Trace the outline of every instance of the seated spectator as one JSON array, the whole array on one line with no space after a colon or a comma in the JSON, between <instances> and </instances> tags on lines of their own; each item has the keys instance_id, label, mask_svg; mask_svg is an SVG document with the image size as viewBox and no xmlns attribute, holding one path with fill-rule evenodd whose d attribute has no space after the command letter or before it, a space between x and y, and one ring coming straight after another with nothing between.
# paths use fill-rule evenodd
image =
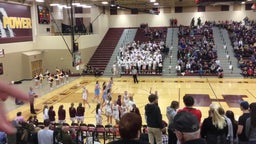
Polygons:
<instances>
[{"instance_id":1,"label":"seated spectator","mask_svg":"<svg viewBox=\"0 0 256 144\"><path fill-rule=\"evenodd\" d=\"M25 120L23 116L22 117L22 112L17 112L16 116L15 121L20 124L24 122L25 122Z\"/></svg>"},{"instance_id":2,"label":"seated spectator","mask_svg":"<svg viewBox=\"0 0 256 144\"><path fill-rule=\"evenodd\" d=\"M7 134L4 132L0 132L0 144L7 144Z\"/></svg>"}]
</instances>

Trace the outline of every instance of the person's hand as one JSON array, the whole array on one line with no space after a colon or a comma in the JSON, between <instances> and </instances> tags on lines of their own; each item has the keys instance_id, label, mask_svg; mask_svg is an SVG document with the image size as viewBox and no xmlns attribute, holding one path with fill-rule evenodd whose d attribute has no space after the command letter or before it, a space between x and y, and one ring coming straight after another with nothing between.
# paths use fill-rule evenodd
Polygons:
<instances>
[{"instance_id":1,"label":"person's hand","mask_svg":"<svg viewBox=\"0 0 256 144\"><path fill-rule=\"evenodd\" d=\"M16 88L6 83L0 81L0 98L2 102L1 104L0 102L0 131L3 131L7 133L14 133L16 130L12 125L7 119L7 117L3 102L4 101L8 98L8 96L22 100L28 101L29 100L29 96L23 92Z\"/></svg>"}]
</instances>

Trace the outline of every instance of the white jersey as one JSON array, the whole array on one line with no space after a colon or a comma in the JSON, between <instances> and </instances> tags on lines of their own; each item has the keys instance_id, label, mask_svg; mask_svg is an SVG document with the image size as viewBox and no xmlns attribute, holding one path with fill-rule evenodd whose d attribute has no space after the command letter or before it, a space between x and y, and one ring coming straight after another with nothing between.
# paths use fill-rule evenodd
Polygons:
<instances>
[{"instance_id":1,"label":"white jersey","mask_svg":"<svg viewBox=\"0 0 256 144\"><path fill-rule=\"evenodd\" d=\"M114 105L113 108L113 116L115 120L119 120L119 105Z\"/></svg>"},{"instance_id":2,"label":"white jersey","mask_svg":"<svg viewBox=\"0 0 256 144\"><path fill-rule=\"evenodd\" d=\"M88 96L87 94L87 90L85 88L83 91L82 98L85 100L87 100Z\"/></svg>"}]
</instances>

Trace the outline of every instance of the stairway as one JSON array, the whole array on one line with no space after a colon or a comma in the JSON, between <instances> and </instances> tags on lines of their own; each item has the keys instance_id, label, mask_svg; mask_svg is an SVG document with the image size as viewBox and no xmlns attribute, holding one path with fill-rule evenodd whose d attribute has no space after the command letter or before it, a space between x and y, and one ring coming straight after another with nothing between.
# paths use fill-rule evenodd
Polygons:
<instances>
[{"instance_id":1,"label":"stairway","mask_svg":"<svg viewBox=\"0 0 256 144\"><path fill-rule=\"evenodd\" d=\"M118 42L112 55L104 72L103 76L113 76L111 69L112 69L113 64L117 61L117 57L119 56L120 51L120 47L124 46L128 43L133 41L136 33L137 31L137 29L125 29L122 34ZM114 76L118 77L120 76L120 73ZM118 66L117 67L118 69Z\"/></svg>"},{"instance_id":2,"label":"stairway","mask_svg":"<svg viewBox=\"0 0 256 144\"><path fill-rule=\"evenodd\" d=\"M167 33L166 44L168 48L169 46L169 53L167 57L166 55L163 65L163 71L162 76L171 77L176 77L177 75L175 68L177 61L178 44L178 28L168 28Z\"/></svg>"},{"instance_id":3,"label":"stairway","mask_svg":"<svg viewBox=\"0 0 256 144\"><path fill-rule=\"evenodd\" d=\"M124 28L110 28L106 34L98 47L94 53L92 57L88 63L88 65L92 66L92 68L96 68L100 71L105 71L105 69L113 53L120 38L124 30Z\"/></svg>"},{"instance_id":4,"label":"stairway","mask_svg":"<svg viewBox=\"0 0 256 144\"><path fill-rule=\"evenodd\" d=\"M213 35L217 51L218 59L219 61L220 59L220 63L224 71L224 73L223 71L224 77L242 77L240 73L241 73L241 71L238 67L237 63L237 59L234 56L233 48L230 41L229 36L226 29L219 28L217 27L213 27ZM232 65L232 69L231 67Z\"/></svg>"}]
</instances>

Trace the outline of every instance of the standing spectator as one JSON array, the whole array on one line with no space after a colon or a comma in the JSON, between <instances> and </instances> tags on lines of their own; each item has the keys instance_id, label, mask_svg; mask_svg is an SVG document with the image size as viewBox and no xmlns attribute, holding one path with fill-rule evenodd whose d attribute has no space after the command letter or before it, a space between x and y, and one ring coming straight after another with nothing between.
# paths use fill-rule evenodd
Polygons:
<instances>
[{"instance_id":1,"label":"standing spectator","mask_svg":"<svg viewBox=\"0 0 256 144\"><path fill-rule=\"evenodd\" d=\"M79 123L83 123L84 119L85 107L82 106L82 102L81 104L80 102L77 108L77 113L76 114L77 118L77 122Z\"/></svg>"},{"instance_id":2,"label":"standing spectator","mask_svg":"<svg viewBox=\"0 0 256 144\"><path fill-rule=\"evenodd\" d=\"M249 144L256 144L256 103L254 102L255 103L251 103L250 106L250 116L247 120L246 122L246 126L245 131L246 129L246 135L249 141Z\"/></svg>"},{"instance_id":3,"label":"standing spectator","mask_svg":"<svg viewBox=\"0 0 256 144\"><path fill-rule=\"evenodd\" d=\"M55 123L55 118L56 114L54 110L53 111L53 106L50 106L49 109L48 113L49 119L52 124Z\"/></svg>"},{"instance_id":4,"label":"standing spectator","mask_svg":"<svg viewBox=\"0 0 256 144\"><path fill-rule=\"evenodd\" d=\"M99 102L96 106L96 125L102 125L102 113L100 108L101 108L100 104Z\"/></svg>"},{"instance_id":5,"label":"standing spectator","mask_svg":"<svg viewBox=\"0 0 256 144\"><path fill-rule=\"evenodd\" d=\"M45 125L44 129L39 130L38 133L38 144L53 144L54 140L53 142L53 131L49 129L50 123L50 121L48 120L44 120L44 127Z\"/></svg>"},{"instance_id":6,"label":"standing spectator","mask_svg":"<svg viewBox=\"0 0 256 144\"><path fill-rule=\"evenodd\" d=\"M134 83L138 83L139 82L137 78L138 74L137 69L134 67L133 66L132 72Z\"/></svg>"},{"instance_id":7,"label":"standing spectator","mask_svg":"<svg viewBox=\"0 0 256 144\"><path fill-rule=\"evenodd\" d=\"M69 110L70 119L72 123L75 123L76 117L76 108L74 107L74 103L71 103L71 107L70 105Z\"/></svg>"},{"instance_id":8,"label":"standing spectator","mask_svg":"<svg viewBox=\"0 0 256 144\"><path fill-rule=\"evenodd\" d=\"M66 112L63 105L60 105L58 111L58 123L62 124L65 123L66 113Z\"/></svg>"},{"instance_id":9,"label":"standing spectator","mask_svg":"<svg viewBox=\"0 0 256 144\"><path fill-rule=\"evenodd\" d=\"M49 106L45 105L43 111L43 120L49 119L48 111L49 111L48 107Z\"/></svg>"},{"instance_id":10,"label":"standing spectator","mask_svg":"<svg viewBox=\"0 0 256 144\"><path fill-rule=\"evenodd\" d=\"M141 115L139 109L136 105L137 104L132 104L132 107L131 112L133 112L137 114L141 117Z\"/></svg>"},{"instance_id":11,"label":"standing spectator","mask_svg":"<svg viewBox=\"0 0 256 144\"><path fill-rule=\"evenodd\" d=\"M34 98L37 97L36 93L34 92L32 87L29 88L29 92L28 95L29 93L30 103L30 113L32 114L36 114L34 107Z\"/></svg>"},{"instance_id":12,"label":"standing spectator","mask_svg":"<svg viewBox=\"0 0 256 144\"><path fill-rule=\"evenodd\" d=\"M225 110L221 107L219 107L218 111L220 115L224 117L225 121L227 122L228 130L227 139L226 137L227 141L227 144L233 144L234 143L233 139L234 141L233 130L233 126L231 121L230 118L228 118L225 114Z\"/></svg>"},{"instance_id":13,"label":"standing spectator","mask_svg":"<svg viewBox=\"0 0 256 144\"><path fill-rule=\"evenodd\" d=\"M154 94L150 94L148 97L148 99L150 103L145 106L145 113L148 129L149 143L154 144L156 141L156 144L162 144L162 127L163 129L162 121L162 117L160 109L158 105L158 97Z\"/></svg>"},{"instance_id":14,"label":"standing spectator","mask_svg":"<svg viewBox=\"0 0 256 144\"><path fill-rule=\"evenodd\" d=\"M186 111L178 112L174 119L173 123L174 123L175 134L176 134L178 141L179 139L180 144L207 144L205 140L201 138L200 139L200 134L199 123L196 116L191 113Z\"/></svg>"},{"instance_id":15,"label":"standing spectator","mask_svg":"<svg viewBox=\"0 0 256 144\"><path fill-rule=\"evenodd\" d=\"M90 109L90 103L89 105L88 99L89 93L86 87L85 85L83 88L82 96L84 107L86 103L89 107Z\"/></svg>"},{"instance_id":16,"label":"standing spectator","mask_svg":"<svg viewBox=\"0 0 256 144\"><path fill-rule=\"evenodd\" d=\"M194 99L193 97L189 95L185 95L183 98L183 103L184 101L185 106L184 108L178 111L178 112L185 111L192 112L190 113L194 114L198 119L199 124L201 121L202 114L200 110L195 108L193 108L194 103Z\"/></svg>"},{"instance_id":17,"label":"standing spectator","mask_svg":"<svg viewBox=\"0 0 256 144\"><path fill-rule=\"evenodd\" d=\"M210 107L209 113L209 117L205 119L204 120L201 127L201 136L206 139L207 143L208 144L226 144L227 141L228 127L224 117L221 115L220 114L218 110L219 110L220 106L216 104L211 104Z\"/></svg>"},{"instance_id":18,"label":"standing spectator","mask_svg":"<svg viewBox=\"0 0 256 144\"><path fill-rule=\"evenodd\" d=\"M179 107L179 102L177 101L172 101L170 106L168 106L166 111L166 115L168 119L168 136L169 144L177 144L177 138L174 132L174 129L173 120L177 112L177 110Z\"/></svg>"},{"instance_id":19,"label":"standing spectator","mask_svg":"<svg viewBox=\"0 0 256 144\"><path fill-rule=\"evenodd\" d=\"M227 112L226 110L226 115L231 121L233 128L233 140L234 144L238 144L237 130L238 128L238 122L235 120L233 111L228 110Z\"/></svg>"},{"instance_id":20,"label":"standing spectator","mask_svg":"<svg viewBox=\"0 0 256 144\"><path fill-rule=\"evenodd\" d=\"M242 101L240 104L240 108L243 113L239 118L238 121L238 127L237 132L239 143L240 144L248 144L248 138L247 138L245 133L246 121L250 116L249 109L249 103L246 101Z\"/></svg>"}]
</instances>

